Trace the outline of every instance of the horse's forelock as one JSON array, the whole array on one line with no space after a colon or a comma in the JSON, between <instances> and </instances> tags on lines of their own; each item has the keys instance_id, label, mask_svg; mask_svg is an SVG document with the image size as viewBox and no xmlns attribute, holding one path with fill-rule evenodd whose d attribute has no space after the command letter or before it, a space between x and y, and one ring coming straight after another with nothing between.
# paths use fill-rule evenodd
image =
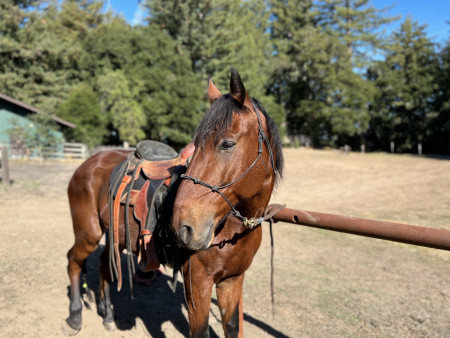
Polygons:
<instances>
[{"instance_id":1,"label":"horse's forelock","mask_svg":"<svg viewBox=\"0 0 450 338\"><path fill-rule=\"evenodd\" d=\"M233 112L240 113L241 110L231 97L229 93L215 100L208 111L203 118L194 136L194 140L196 147L203 148L206 142L210 142L211 141L215 143L219 140L230 127L233 119Z\"/></svg>"}]
</instances>

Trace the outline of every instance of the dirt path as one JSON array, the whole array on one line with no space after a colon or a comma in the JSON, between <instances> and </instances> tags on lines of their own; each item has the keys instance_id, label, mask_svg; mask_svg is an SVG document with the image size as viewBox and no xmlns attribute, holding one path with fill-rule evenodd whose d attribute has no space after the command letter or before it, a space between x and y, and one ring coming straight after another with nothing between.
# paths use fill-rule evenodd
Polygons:
<instances>
[{"instance_id":1,"label":"dirt path","mask_svg":"<svg viewBox=\"0 0 450 338\"><path fill-rule=\"evenodd\" d=\"M263 244L246 276L244 291L245 333L248 337L292 336L323 337L327 336L450 337L450 253L279 223L275 225L276 310L275 317L271 317L270 288L270 251L268 226L264 225ZM61 326L68 314L66 253L74 241L65 189L77 163L37 163L12 161L11 176L14 183L11 187L0 186L0 331L2 337L62 337ZM273 199L294 208L389 220L450 229L450 160L383 154L353 154L346 156L336 152L285 149L286 174ZM189 332L181 283L174 296L169 287L169 276L164 276L148 288L137 287L135 300L131 300L127 288L112 295L119 329L111 333L104 330L94 304L83 310L83 328L77 337L183 337ZM223 336L214 294L210 322L212 336ZM99 249L89 260L89 286L96 290Z\"/></svg>"}]
</instances>

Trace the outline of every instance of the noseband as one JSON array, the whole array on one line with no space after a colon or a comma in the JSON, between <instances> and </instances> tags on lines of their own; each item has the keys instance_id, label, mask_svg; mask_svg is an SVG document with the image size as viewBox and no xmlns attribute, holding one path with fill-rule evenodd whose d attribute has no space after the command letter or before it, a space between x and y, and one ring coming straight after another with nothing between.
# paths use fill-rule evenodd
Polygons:
<instances>
[{"instance_id":1,"label":"noseband","mask_svg":"<svg viewBox=\"0 0 450 338\"><path fill-rule=\"evenodd\" d=\"M244 173L235 180L227 184L220 186L214 186L207 183L197 178L192 177L184 174L180 176L183 179L187 179L193 181L194 184L199 184L205 187L210 189L214 193L218 193L229 205L231 209L231 213L236 217L240 219L246 227L252 228L258 225L268 218L265 217L255 218L253 217L249 219L246 217L242 216L239 212L233 205L230 201L220 190L224 189L234 184L243 178L253 167L257 162L260 159L264 166L266 166L262 158L263 148L263 143L266 143L266 148L268 149L268 153L275 176L278 174L275 168L273 154L270 142L263 129L261 123L260 117L258 113L258 110L253 100L252 101L253 107L257 117L258 123L258 154L256 158L253 162L244 172Z\"/></svg>"}]
</instances>

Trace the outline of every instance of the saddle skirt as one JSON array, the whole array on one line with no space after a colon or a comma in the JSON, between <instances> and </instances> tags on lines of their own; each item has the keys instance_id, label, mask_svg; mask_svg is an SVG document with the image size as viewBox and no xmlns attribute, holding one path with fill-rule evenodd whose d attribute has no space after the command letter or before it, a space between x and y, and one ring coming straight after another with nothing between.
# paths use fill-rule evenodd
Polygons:
<instances>
[{"instance_id":1,"label":"saddle skirt","mask_svg":"<svg viewBox=\"0 0 450 338\"><path fill-rule=\"evenodd\" d=\"M140 141L136 147L136 152L130 153L127 159L114 168L110 178L109 211L111 221L110 226L110 265L118 280L118 290L121 290L122 280L119 246L119 220L121 205L125 205L125 234L129 234L129 214L130 206L133 210L133 216L140 226L138 266L141 271L146 272L157 269L160 264L155 248L155 244L153 234L156 226L161 217L159 210L165 197L172 176L176 170L186 165L195 148L192 143L186 146L179 154L169 146L155 141ZM129 254L131 254L131 242L128 235L126 235L126 247Z\"/></svg>"}]
</instances>

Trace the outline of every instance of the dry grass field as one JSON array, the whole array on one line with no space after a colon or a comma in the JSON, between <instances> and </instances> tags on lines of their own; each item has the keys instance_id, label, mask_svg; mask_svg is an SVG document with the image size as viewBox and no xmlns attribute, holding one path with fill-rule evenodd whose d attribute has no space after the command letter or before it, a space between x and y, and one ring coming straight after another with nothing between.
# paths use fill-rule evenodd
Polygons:
<instances>
[{"instance_id":1,"label":"dry grass field","mask_svg":"<svg viewBox=\"0 0 450 338\"><path fill-rule=\"evenodd\" d=\"M249 337L450 337L450 252L441 251L280 223L274 225L275 255L275 313L272 318L270 295L270 244L267 224L263 224L264 232L263 244L246 276L244 289L245 335ZM19 162L11 161L12 187L0 186L0 336L5 337L62 337L61 327L68 314L69 301L67 296L66 253L72 244L73 236L66 192L67 183L79 163ZM286 168L284 177L273 196L273 203L286 203L288 207L328 213L395 221L425 226L450 229L450 158L432 158L404 155L352 153L347 156L335 151L318 151L299 149L284 149ZM188 335L188 327L183 294L180 284L174 296L169 289L168 276L164 276L149 287L136 287L134 300L130 299L127 289L112 294L118 329L114 332L106 332L93 304L83 310L83 328L77 337L180 337ZM99 248L89 260L89 286L97 290ZM214 294L210 318L211 336L223 336Z\"/></svg>"}]
</instances>

